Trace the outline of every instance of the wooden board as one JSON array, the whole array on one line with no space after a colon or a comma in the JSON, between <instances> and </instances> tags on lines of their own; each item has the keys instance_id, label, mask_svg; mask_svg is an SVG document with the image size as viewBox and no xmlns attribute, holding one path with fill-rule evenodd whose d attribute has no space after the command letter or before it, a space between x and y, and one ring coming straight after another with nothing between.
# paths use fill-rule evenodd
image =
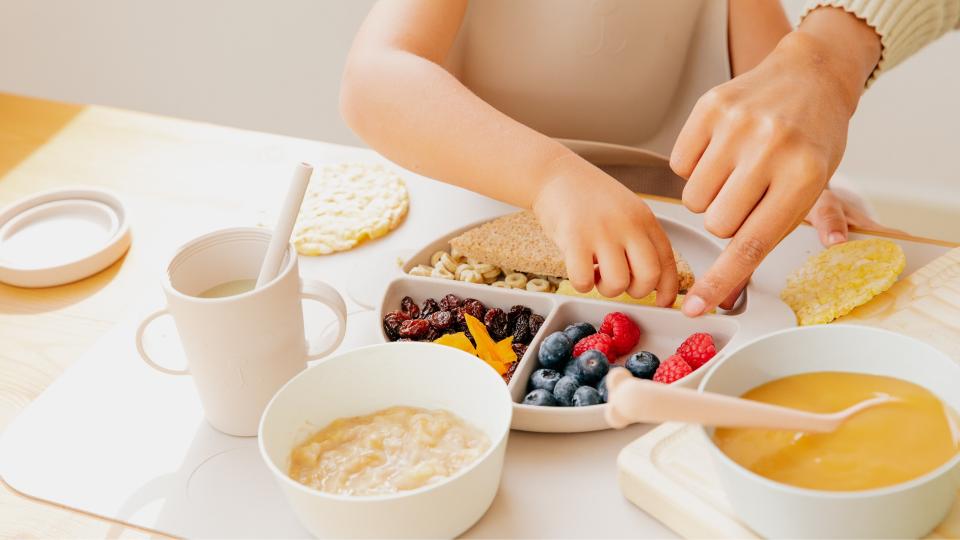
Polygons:
<instances>
[{"instance_id":1,"label":"wooden board","mask_svg":"<svg viewBox=\"0 0 960 540\"><path fill-rule=\"evenodd\" d=\"M737 519L720 487L702 432L689 424L667 423L642 436L623 449L618 460L620 487L628 499L682 536L688 538L758 538ZM888 291L839 321L881 327L913 336L939 347L960 363L960 248L955 248L902 280ZM960 496L948 517L928 538L960 538Z\"/></svg>"}]
</instances>

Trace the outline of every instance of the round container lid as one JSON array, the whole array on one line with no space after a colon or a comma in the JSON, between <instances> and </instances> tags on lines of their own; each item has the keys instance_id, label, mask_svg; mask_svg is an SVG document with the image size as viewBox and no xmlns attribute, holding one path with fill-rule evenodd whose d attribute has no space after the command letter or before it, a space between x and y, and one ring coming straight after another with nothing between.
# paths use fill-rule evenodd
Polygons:
<instances>
[{"instance_id":1,"label":"round container lid","mask_svg":"<svg viewBox=\"0 0 960 540\"><path fill-rule=\"evenodd\" d=\"M48 287L77 281L99 272L120 258L130 246L130 233L125 210L117 197L105 190L85 188L49 191L19 200L0 211L0 282L23 287Z\"/></svg>"}]
</instances>

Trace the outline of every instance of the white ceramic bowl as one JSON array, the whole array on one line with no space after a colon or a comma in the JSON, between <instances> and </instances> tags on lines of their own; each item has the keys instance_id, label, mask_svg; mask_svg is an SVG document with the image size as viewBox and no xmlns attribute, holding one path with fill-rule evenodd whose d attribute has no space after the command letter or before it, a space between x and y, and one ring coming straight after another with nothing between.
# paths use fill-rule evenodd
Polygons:
<instances>
[{"instance_id":1,"label":"white ceramic bowl","mask_svg":"<svg viewBox=\"0 0 960 540\"><path fill-rule=\"evenodd\" d=\"M767 479L740 466L723 453L712 441L712 429L704 429L717 465L721 483L735 511L746 524L763 536L775 538L916 538L924 536L946 517L960 486L960 454L930 473L904 483L872 490L836 492L797 488ZM824 325L783 330L751 341L723 357L700 383L700 390L738 396L759 385L775 379L804 372L825 371L859 372L895 377L926 387L955 410L960 410L960 367L952 359L933 347L910 337L883 330L854 325Z\"/></svg>"},{"instance_id":2,"label":"white ceramic bowl","mask_svg":"<svg viewBox=\"0 0 960 540\"><path fill-rule=\"evenodd\" d=\"M488 509L498 489L511 419L511 398L500 376L477 358L453 348L427 343L390 343L359 348L330 357L299 374L281 388L265 410L259 429L259 445L262 456L303 525L316 537L386 537L447 538L457 536L476 522ZM444 481L417 489L384 496L344 496L325 493L300 484L287 476L290 452L294 446L335 419L365 414L396 405L446 409L484 431L490 439L491 447L479 460Z\"/></svg>"}]
</instances>

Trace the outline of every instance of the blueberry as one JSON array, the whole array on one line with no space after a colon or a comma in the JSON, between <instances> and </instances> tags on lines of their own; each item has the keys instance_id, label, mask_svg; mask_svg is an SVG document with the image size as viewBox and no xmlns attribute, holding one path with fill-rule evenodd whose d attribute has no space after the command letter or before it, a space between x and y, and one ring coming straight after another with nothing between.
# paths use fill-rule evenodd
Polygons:
<instances>
[{"instance_id":1,"label":"blueberry","mask_svg":"<svg viewBox=\"0 0 960 540\"><path fill-rule=\"evenodd\" d=\"M596 388L600 397L602 403L606 403L608 400L608 392L606 384L606 375L598 384Z\"/></svg>"},{"instance_id":2,"label":"blueberry","mask_svg":"<svg viewBox=\"0 0 960 540\"><path fill-rule=\"evenodd\" d=\"M578 407L584 406L597 405L601 403L601 398L598 392L595 388L588 386L580 386L575 392L573 398L573 406Z\"/></svg>"},{"instance_id":3,"label":"blueberry","mask_svg":"<svg viewBox=\"0 0 960 540\"><path fill-rule=\"evenodd\" d=\"M579 371L581 383L589 386L593 386L599 382L609 371L609 362L606 356L601 352L597 350L588 350L575 359L578 372Z\"/></svg>"},{"instance_id":4,"label":"blueberry","mask_svg":"<svg viewBox=\"0 0 960 540\"><path fill-rule=\"evenodd\" d=\"M652 353L647 351L641 351L630 356L626 362L625 367L634 377L646 379L652 379L660 364L658 357Z\"/></svg>"},{"instance_id":5,"label":"blueberry","mask_svg":"<svg viewBox=\"0 0 960 540\"><path fill-rule=\"evenodd\" d=\"M572 378L578 382L578 386L583 384L582 380L582 375L575 359L571 359L566 365L564 369L564 376Z\"/></svg>"},{"instance_id":6,"label":"blueberry","mask_svg":"<svg viewBox=\"0 0 960 540\"><path fill-rule=\"evenodd\" d=\"M552 394L546 390L542 389L536 389L526 395L522 403L526 405L547 406L557 406L558 404L556 400Z\"/></svg>"},{"instance_id":7,"label":"blueberry","mask_svg":"<svg viewBox=\"0 0 960 540\"><path fill-rule=\"evenodd\" d=\"M554 388L553 394L560 406L572 406L574 393L581 386L579 381L577 378L569 376L563 376L556 384Z\"/></svg>"},{"instance_id":8,"label":"blueberry","mask_svg":"<svg viewBox=\"0 0 960 540\"><path fill-rule=\"evenodd\" d=\"M538 357L542 367L552 369L558 369L566 363L570 358L572 352L573 344L571 340L562 332L554 332L545 338L541 344L538 353Z\"/></svg>"},{"instance_id":9,"label":"blueberry","mask_svg":"<svg viewBox=\"0 0 960 540\"><path fill-rule=\"evenodd\" d=\"M595 327L589 323L585 322L578 322L580 323L575 323L568 326L562 331L574 344L585 337L596 333L597 332Z\"/></svg>"},{"instance_id":10,"label":"blueberry","mask_svg":"<svg viewBox=\"0 0 960 540\"><path fill-rule=\"evenodd\" d=\"M552 393L556 384L560 380L561 375L558 371L551 369L539 369L533 373L530 379L530 389L543 389Z\"/></svg>"}]
</instances>

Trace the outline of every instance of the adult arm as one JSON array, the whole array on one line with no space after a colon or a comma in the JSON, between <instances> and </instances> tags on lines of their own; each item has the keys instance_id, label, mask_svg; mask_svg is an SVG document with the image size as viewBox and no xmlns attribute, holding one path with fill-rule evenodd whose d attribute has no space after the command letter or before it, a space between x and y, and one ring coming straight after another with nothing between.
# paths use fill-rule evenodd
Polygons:
<instances>
[{"instance_id":1,"label":"adult arm","mask_svg":"<svg viewBox=\"0 0 960 540\"><path fill-rule=\"evenodd\" d=\"M874 76L882 56L881 35L863 19L846 10L833 7L819 7L808 12L798 29L787 35L757 67L706 93L695 107L680 134L671 155L671 167L688 181L683 194L684 204L694 212L704 213L707 230L732 241L707 273L699 279L687 297L682 310L693 317L717 305L730 305L752 272L783 237L795 228L815 203L843 156L849 122L867 82ZM929 0L956 2L960 0Z\"/></svg>"}]
</instances>

